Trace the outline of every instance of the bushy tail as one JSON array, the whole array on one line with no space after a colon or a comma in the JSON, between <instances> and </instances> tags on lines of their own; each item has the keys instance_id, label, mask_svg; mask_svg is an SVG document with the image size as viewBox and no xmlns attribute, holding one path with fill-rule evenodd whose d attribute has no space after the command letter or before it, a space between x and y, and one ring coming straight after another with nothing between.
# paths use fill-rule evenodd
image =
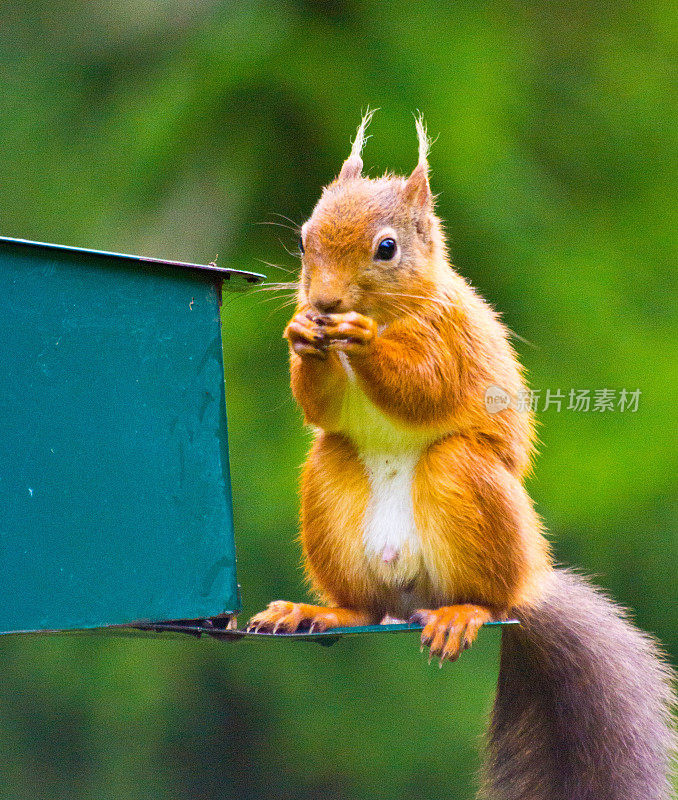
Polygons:
<instances>
[{"instance_id":1,"label":"bushy tail","mask_svg":"<svg viewBox=\"0 0 678 800\"><path fill-rule=\"evenodd\" d=\"M652 639L632 626L623 611L581 577L566 570L556 570L544 595L536 605L516 612L522 624L503 629L499 683L490 732L489 752L482 798L489 800L668 800L672 795L670 772L676 742L672 716L675 705L673 675Z\"/></svg>"}]
</instances>

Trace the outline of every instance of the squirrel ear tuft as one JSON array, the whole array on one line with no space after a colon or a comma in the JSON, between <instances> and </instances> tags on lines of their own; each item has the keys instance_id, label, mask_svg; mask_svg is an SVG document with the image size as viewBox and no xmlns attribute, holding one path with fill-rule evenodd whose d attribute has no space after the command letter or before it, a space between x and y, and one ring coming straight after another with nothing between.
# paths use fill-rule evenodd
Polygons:
<instances>
[{"instance_id":1,"label":"squirrel ear tuft","mask_svg":"<svg viewBox=\"0 0 678 800\"><path fill-rule=\"evenodd\" d=\"M358 128L357 133L352 145L351 153L344 163L337 179L339 181L349 180L360 177L363 167L363 162L361 156L362 149L367 138L365 132L377 108L372 110L368 109L364 115Z\"/></svg>"},{"instance_id":2,"label":"squirrel ear tuft","mask_svg":"<svg viewBox=\"0 0 678 800\"><path fill-rule=\"evenodd\" d=\"M421 113L415 120L419 144L419 156L417 165L405 183L403 195L406 201L423 209L432 208L433 204L433 198L428 180L429 167L427 157L431 145Z\"/></svg>"}]
</instances>

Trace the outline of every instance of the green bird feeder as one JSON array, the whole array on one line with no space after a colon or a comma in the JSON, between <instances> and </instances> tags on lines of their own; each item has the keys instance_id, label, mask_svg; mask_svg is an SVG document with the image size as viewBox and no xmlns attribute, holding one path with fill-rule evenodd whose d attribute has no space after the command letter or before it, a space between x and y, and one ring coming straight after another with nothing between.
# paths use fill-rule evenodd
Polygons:
<instances>
[{"instance_id":1,"label":"green bird feeder","mask_svg":"<svg viewBox=\"0 0 678 800\"><path fill-rule=\"evenodd\" d=\"M221 287L244 288L263 276L216 267L187 264L4 238L0 238L0 558L3 572L3 600L0 604L0 632L17 632L98 628L142 621L232 615L241 608L235 562L220 321Z\"/></svg>"},{"instance_id":2,"label":"green bird feeder","mask_svg":"<svg viewBox=\"0 0 678 800\"><path fill-rule=\"evenodd\" d=\"M237 578L228 452L220 314L221 292L246 288L264 277L254 273L0 237L0 561L3 573L0 634L98 629L193 633L233 639L249 636L270 640L271 634L249 634L234 629L235 614L242 608ZM276 636L332 643L342 633L419 630L421 626L397 625Z\"/></svg>"}]
</instances>

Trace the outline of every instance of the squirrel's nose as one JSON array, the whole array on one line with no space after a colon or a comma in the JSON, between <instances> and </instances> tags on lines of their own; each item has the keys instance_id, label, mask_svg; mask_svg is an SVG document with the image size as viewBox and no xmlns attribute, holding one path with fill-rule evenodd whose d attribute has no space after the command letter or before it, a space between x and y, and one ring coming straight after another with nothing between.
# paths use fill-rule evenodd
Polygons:
<instances>
[{"instance_id":1,"label":"squirrel's nose","mask_svg":"<svg viewBox=\"0 0 678 800\"><path fill-rule=\"evenodd\" d=\"M326 296L327 297L321 297L311 298L312 305L321 313L332 313L339 310L342 303L342 298Z\"/></svg>"}]
</instances>

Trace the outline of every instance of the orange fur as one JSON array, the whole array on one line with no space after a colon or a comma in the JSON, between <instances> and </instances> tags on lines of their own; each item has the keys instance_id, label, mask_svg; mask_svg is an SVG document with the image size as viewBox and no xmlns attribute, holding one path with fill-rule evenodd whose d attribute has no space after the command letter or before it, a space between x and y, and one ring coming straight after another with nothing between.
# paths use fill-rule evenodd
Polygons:
<instances>
[{"instance_id":1,"label":"orange fur","mask_svg":"<svg viewBox=\"0 0 678 800\"><path fill-rule=\"evenodd\" d=\"M530 464L534 438L532 417L510 408L491 416L484 406L484 391L494 383L515 396L524 388L522 371L498 316L450 266L440 223L434 212L420 126L420 161L409 179L390 176L372 181L359 175L360 154L353 152L339 178L327 187L302 232L304 252L297 311L284 333L290 342L292 392L317 434L301 479L301 535L306 571L313 588L330 608L316 612L323 623L408 616L421 607L452 607L457 626L453 637L446 611L447 643L435 650L452 659L481 623L537 596L551 562L539 521L521 481ZM367 531L370 497L380 479L390 492L407 469L412 452L417 455L410 488L417 546L405 537L394 558L370 551L368 537L388 536L388 531ZM278 605L253 618L253 624L272 629L283 616L289 624L289 608ZM378 260L374 250L386 236L398 242L394 260ZM389 452L401 472L387 470ZM370 471L371 457L377 457L377 477ZM473 605L473 614L458 610ZM299 617L299 625L313 623Z\"/></svg>"}]
</instances>

